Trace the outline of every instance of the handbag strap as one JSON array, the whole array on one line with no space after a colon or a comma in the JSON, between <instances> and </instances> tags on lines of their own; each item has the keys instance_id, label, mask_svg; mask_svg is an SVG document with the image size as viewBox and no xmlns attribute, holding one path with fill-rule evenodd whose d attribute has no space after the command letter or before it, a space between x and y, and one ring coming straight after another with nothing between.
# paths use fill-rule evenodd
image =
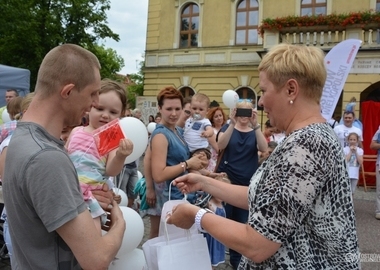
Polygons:
<instances>
[{"instance_id":1,"label":"handbag strap","mask_svg":"<svg viewBox=\"0 0 380 270\"><path fill-rule=\"evenodd\" d=\"M225 151L225 149L221 150L219 150L218 156L214 170L214 173L216 173L221 161Z\"/></svg>"}]
</instances>

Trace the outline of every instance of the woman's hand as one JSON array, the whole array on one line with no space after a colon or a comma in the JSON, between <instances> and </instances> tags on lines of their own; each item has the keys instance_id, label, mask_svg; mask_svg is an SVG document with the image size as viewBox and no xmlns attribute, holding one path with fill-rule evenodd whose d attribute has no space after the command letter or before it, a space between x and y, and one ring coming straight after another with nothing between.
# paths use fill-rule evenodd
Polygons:
<instances>
[{"instance_id":1,"label":"woman's hand","mask_svg":"<svg viewBox=\"0 0 380 270\"><path fill-rule=\"evenodd\" d=\"M230 124L235 125L237 121L236 114L236 108L235 108L231 110L230 111L230 115L229 120L230 118Z\"/></svg>"},{"instance_id":2,"label":"woman's hand","mask_svg":"<svg viewBox=\"0 0 380 270\"><path fill-rule=\"evenodd\" d=\"M170 224L174 224L174 225L183 229L190 229L194 223L195 221L195 217L197 213L200 208L191 204L185 203L176 206L172 208L172 213L168 215L167 223Z\"/></svg>"},{"instance_id":3,"label":"woman's hand","mask_svg":"<svg viewBox=\"0 0 380 270\"><path fill-rule=\"evenodd\" d=\"M208 178L199 174L194 173L191 173L187 174L177 178L173 181L173 185L180 189L181 193L189 193L200 190L203 190L204 185L207 184L207 180Z\"/></svg>"},{"instance_id":4,"label":"woman's hand","mask_svg":"<svg viewBox=\"0 0 380 270\"><path fill-rule=\"evenodd\" d=\"M257 126L258 123L257 118L257 111L256 109L252 109L252 114L250 118L250 123L251 123L253 128Z\"/></svg>"},{"instance_id":5,"label":"woman's hand","mask_svg":"<svg viewBox=\"0 0 380 270\"><path fill-rule=\"evenodd\" d=\"M156 194L154 189L148 188L146 190L146 201L147 203L150 207L154 207L156 203Z\"/></svg>"}]
</instances>

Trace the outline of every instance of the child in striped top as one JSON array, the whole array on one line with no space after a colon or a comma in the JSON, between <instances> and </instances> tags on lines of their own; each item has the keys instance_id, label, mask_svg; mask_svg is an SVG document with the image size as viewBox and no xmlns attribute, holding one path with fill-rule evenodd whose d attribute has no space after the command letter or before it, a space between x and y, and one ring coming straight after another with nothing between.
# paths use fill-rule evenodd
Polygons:
<instances>
[{"instance_id":1,"label":"child in striped top","mask_svg":"<svg viewBox=\"0 0 380 270\"><path fill-rule=\"evenodd\" d=\"M67 141L66 146L68 153L76 168L83 196L97 228L101 231L101 226L106 220L106 213L92 194L92 190L102 190L103 184L107 182L108 177L118 175L122 169L124 164L125 158L133 152L133 143L128 139L124 139L120 140L119 147L103 156L100 155L93 136L93 131L117 118L119 118L124 115L127 100L125 90L120 84L109 80L103 80L101 84L101 88L99 92L99 101L97 105L91 108L89 115L89 126L80 126L73 129Z\"/></svg>"}]
</instances>

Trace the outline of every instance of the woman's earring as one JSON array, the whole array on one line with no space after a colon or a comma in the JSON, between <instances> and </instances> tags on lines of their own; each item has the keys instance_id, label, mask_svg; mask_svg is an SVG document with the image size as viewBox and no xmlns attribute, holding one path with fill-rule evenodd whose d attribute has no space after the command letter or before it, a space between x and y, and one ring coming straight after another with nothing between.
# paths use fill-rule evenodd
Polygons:
<instances>
[{"instance_id":1,"label":"woman's earring","mask_svg":"<svg viewBox=\"0 0 380 270\"><path fill-rule=\"evenodd\" d=\"M290 100L290 104L292 105L293 104L293 100Z\"/></svg>"}]
</instances>

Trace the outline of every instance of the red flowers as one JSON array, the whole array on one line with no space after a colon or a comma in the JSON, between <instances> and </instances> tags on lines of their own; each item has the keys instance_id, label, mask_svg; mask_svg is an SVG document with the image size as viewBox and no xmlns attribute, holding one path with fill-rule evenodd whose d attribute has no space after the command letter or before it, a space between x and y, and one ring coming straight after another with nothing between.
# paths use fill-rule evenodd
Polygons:
<instances>
[{"instance_id":1,"label":"red flowers","mask_svg":"<svg viewBox=\"0 0 380 270\"><path fill-rule=\"evenodd\" d=\"M264 19L259 27L259 32L262 37L266 30L276 30L281 31L282 28L287 27L306 27L323 25L324 26L328 26L328 28L332 30L341 27L345 27L349 25L360 24L362 28L371 23L380 23L380 11L367 10L367 11L352 12L347 14L337 14L335 13L327 15L298 16L291 16L276 18L275 19L269 18Z\"/></svg>"}]
</instances>

